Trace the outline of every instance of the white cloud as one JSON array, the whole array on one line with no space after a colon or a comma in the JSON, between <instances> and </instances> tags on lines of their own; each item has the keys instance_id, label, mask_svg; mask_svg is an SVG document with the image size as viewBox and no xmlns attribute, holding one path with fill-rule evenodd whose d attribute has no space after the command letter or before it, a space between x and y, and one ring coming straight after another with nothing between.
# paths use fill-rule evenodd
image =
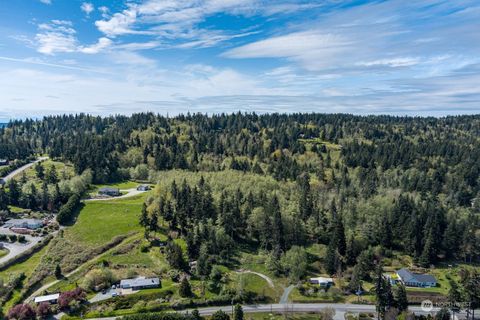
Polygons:
<instances>
[{"instance_id":1,"label":"white cloud","mask_svg":"<svg viewBox=\"0 0 480 320\"><path fill-rule=\"evenodd\" d=\"M243 32L232 34L227 34L220 30L216 30L197 28L197 24L203 21L209 16L220 12L234 14L246 14L254 9L255 0L221 0L202 1L188 0L184 1L164 0L150 0L142 3L130 3L127 9L109 16L95 22L97 28L107 36L112 37L129 34L140 34L153 36L169 40L184 40L185 42L179 46L180 48L207 47L237 37L245 36L248 32Z\"/></svg>"},{"instance_id":2,"label":"white cloud","mask_svg":"<svg viewBox=\"0 0 480 320\"><path fill-rule=\"evenodd\" d=\"M136 33L135 31L130 29L130 27L136 20L136 15L137 15L135 10L125 10L121 13L116 13L108 20L99 20L95 22L95 24L99 30L108 36L113 37L124 34L129 34Z\"/></svg>"},{"instance_id":3,"label":"white cloud","mask_svg":"<svg viewBox=\"0 0 480 320\"><path fill-rule=\"evenodd\" d=\"M95 9L93 4L88 2L83 2L80 7L83 12L85 12L85 13L88 17L92 11L93 12Z\"/></svg>"},{"instance_id":4,"label":"white cloud","mask_svg":"<svg viewBox=\"0 0 480 320\"><path fill-rule=\"evenodd\" d=\"M100 38L97 43L89 46L85 46L79 45L78 40L76 37L76 31L70 21L60 20L53 20L49 23L43 23L38 25L39 33L36 34L35 39L37 47L37 51L43 54L49 55L53 55L56 53L67 53L78 52L90 54L95 54L107 48L113 44L112 40L104 37Z\"/></svg>"},{"instance_id":5,"label":"white cloud","mask_svg":"<svg viewBox=\"0 0 480 320\"><path fill-rule=\"evenodd\" d=\"M104 6L100 6L99 8L98 6L98 10L99 10L101 14L104 19L108 19L109 17L109 11L110 11L108 7Z\"/></svg>"},{"instance_id":6,"label":"white cloud","mask_svg":"<svg viewBox=\"0 0 480 320\"><path fill-rule=\"evenodd\" d=\"M42 3L45 4L49 5L53 2L50 0L38 0Z\"/></svg>"},{"instance_id":7,"label":"white cloud","mask_svg":"<svg viewBox=\"0 0 480 320\"><path fill-rule=\"evenodd\" d=\"M108 39L109 38L101 37L96 44L89 46L84 47L80 47L78 50L83 53L90 54L95 54L107 48L112 44L112 40Z\"/></svg>"},{"instance_id":8,"label":"white cloud","mask_svg":"<svg viewBox=\"0 0 480 320\"><path fill-rule=\"evenodd\" d=\"M349 44L349 40L340 35L315 31L306 31L302 32L297 32L279 36L272 37L267 39L255 42L229 50L222 55L229 58L288 58L300 62L307 68L315 69L320 66L321 67L328 65L335 57L344 52ZM314 59L315 64L309 64Z\"/></svg>"},{"instance_id":9,"label":"white cloud","mask_svg":"<svg viewBox=\"0 0 480 320\"><path fill-rule=\"evenodd\" d=\"M41 32L36 34L35 39L38 45L37 51L44 54L50 55L56 52L74 52L76 49L76 41L75 35L76 31L71 27L73 25L67 21L54 20L49 24L40 24L38 27Z\"/></svg>"},{"instance_id":10,"label":"white cloud","mask_svg":"<svg viewBox=\"0 0 480 320\"><path fill-rule=\"evenodd\" d=\"M362 66L370 67L373 66L386 66L395 68L396 67L405 67L417 65L419 62L420 64L420 59L415 57L398 57L396 58L390 58L364 62L358 62L357 65Z\"/></svg>"}]
</instances>

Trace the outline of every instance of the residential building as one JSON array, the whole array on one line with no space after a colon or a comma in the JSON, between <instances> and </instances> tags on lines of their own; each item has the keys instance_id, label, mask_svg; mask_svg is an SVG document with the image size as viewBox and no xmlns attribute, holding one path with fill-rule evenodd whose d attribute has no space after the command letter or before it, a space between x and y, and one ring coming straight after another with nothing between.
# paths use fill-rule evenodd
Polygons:
<instances>
[{"instance_id":1,"label":"residential building","mask_svg":"<svg viewBox=\"0 0 480 320\"><path fill-rule=\"evenodd\" d=\"M149 288L156 288L160 287L160 280L159 278L155 278L137 277L137 278L121 280L120 284L120 288L124 289L128 289L137 290Z\"/></svg>"},{"instance_id":2,"label":"residential building","mask_svg":"<svg viewBox=\"0 0 480 320\"><path fill-rule=\"evenodd\" d=\"M98 192L100 195L113 196L119 196L120 194L120 190L118 188L104 187L105 188L100 188Z\"/></svg>"},{"instance_id":3,"label":"residential building","mask_svg":"<svg viewBox=\"0 0 480 320\"><path fill-rule=\"evenodd\" d=\"M410 272L408 269L404 268L396 272L400 280L405 286L416 287L436 287L437 281L435 277L431 275L427 274L421 274Z\"/></svg>"},{"instance_id":4,"label":"residential building","mask_svg":"<svg viewBox=\"0 0 480 320\"><path fill-rule=\"evenodd\" d=\"M4 226L10 228L23 229L27 229L34 230L40 228L44 226L44 222L42 220L36 219L11 219L6 222Z\"/></svg>"},{"instance_id":5,"label":"residential building","mask_svg":"<svg viewBox=\"0 0 480 320\"><path fill-rule=\"evenodd\" d=\"M148 185L139 185L137 188L138 191L148 191L152 188Z\"/></svg>"},{"instance_id":6,"label":"residential building","mask_svg":"<svg viewBox=\"0 0 480 320\"><path fill-rule=\"evenodd\" d=\"M58 293L54 294L42 296L39 296L34 298L34 302L38 304L43 302L47 302L52 304L57 303L58 300L60 295L61 294Z\"/></svg>"},{"instance_id":7,"label":"residential building","mask_svg":"<svg viewBox=\"0 0 480 320\"><path fill-rule=\"evenodd\" d=\"M310 278L309 281L312 284L317 284L322 287L329 287L333 285L334 285L334 283L333 278L323 277L316 277L314 278Z\"/></svg>"}]
</instances>

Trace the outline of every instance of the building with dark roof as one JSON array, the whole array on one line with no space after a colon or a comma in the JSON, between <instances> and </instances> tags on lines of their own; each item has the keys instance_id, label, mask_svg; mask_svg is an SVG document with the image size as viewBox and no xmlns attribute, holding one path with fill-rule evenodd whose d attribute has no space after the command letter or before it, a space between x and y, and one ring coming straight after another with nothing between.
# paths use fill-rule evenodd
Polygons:
<instances>
[{"instance_id":1,"label":"building with dark roof","mask_svg":"<svg viewBox=\"0 0 480 320\"><path fill-rule=\"evenodd\" d=\"M412 273L408 269L404 268L402 269L401 269L396 272L398 276L401 281L405 286L416 287L436 287L437 283L437 281L435 277L431 275L425 274Z\"/></svg>"},{"instance_id":2,"label":"building with dark roof","mask_svg":"<svg viewBox=\"0 0 480 320\"><path fill-rule=\"evenodd\" d=\"M120 194L120 190L118 188L104 187L102 188L100 188L98 192L100 195L115 196L119 196Z\"/></svg>"}]
</instances>

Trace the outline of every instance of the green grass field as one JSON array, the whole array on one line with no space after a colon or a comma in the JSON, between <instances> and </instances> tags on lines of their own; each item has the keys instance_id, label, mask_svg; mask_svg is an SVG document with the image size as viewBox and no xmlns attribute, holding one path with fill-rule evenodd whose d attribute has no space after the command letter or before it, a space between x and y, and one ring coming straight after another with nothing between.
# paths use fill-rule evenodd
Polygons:
<instances>
[{"instance_id":1,"label":"green grass field","mask_svg":"<svg viewBox=\"0 0 480 320\"><path fill-rule=\"evenodd\" d=\"M9 250L5 248L1 249L0 250L0 257L2 257L8 254L9 252Z\"/></svg>"},{"instance_id":2,"label":"green grass field","mask_svg":"<svg viewBox=\"0 0 480 320\"><path fill-rule=\"evenodd\" d=\"M116 236L143 231L138 221L144 199L147 194L123 199L104 201L94 201L86 202L79 215L75 224L65 231L65 236L79 243L94 246L98 246L109 242Z\"/></svg>"}]
</instances>

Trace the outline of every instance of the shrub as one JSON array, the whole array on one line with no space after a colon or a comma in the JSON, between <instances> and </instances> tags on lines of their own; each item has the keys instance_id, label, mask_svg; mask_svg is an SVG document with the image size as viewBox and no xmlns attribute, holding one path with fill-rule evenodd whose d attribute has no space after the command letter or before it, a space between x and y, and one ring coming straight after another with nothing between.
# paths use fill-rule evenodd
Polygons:
<instances>
[{"instance_id":1,"label":"shrub","mask_svg":"<svg viewBox=\"0 0 480 320\"><path fill-rule=\"evenodd\" d=\"M26 304L18 304L11 309L9 310L7 318L9 319L28 320L32 319L33 320L36 318L36 314L34 310L30 305Z\"/></svg>"},{"instance_id":2,"label":"shrub","mask_svg":"<svg viewBox=\"0 0 480 320\"><path fill-rule=\"evenodd\" d=\"M64 205L60 208L57 218L58 223L63 225L71 221L75 212L75 210L80 203L80 196L77 194L73 194Z\"/></svg>"}]
</instances>

